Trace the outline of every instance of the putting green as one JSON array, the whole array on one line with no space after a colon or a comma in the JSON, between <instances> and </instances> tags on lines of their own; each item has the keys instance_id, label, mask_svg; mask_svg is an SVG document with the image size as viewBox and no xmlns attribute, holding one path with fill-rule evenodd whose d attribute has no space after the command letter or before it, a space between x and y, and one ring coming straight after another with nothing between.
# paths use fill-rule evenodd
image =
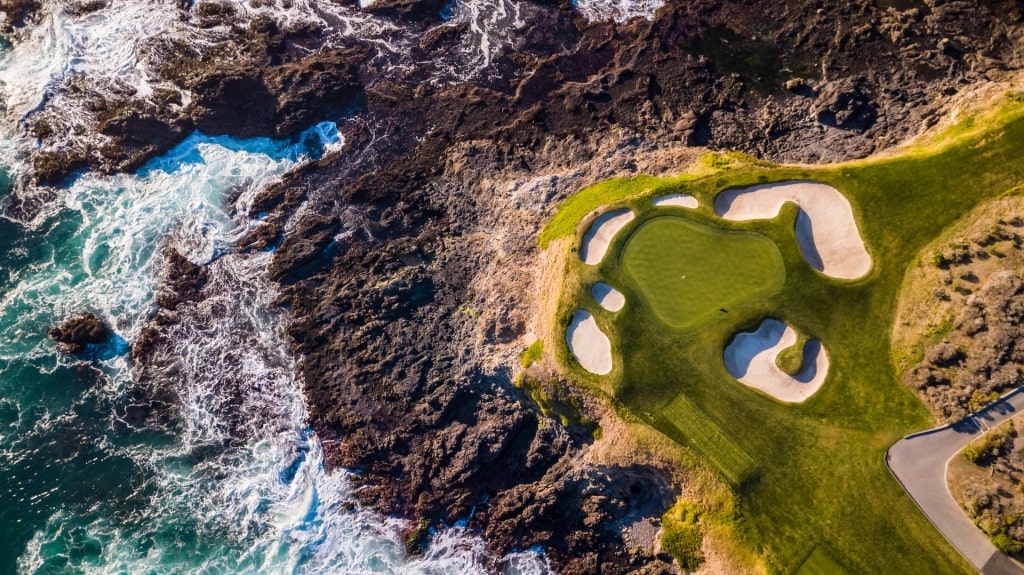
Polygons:
<instances>
[{"instance_id":1,"label":"putting green","mask_svg":"<svg viewBox=\"0 0 1024 575\"><path fill-rule=\"evenodd\" d=\"M780 251L773 241L759 233L719 229L693 223L678 217L652 218L638 228L628 240L622 255L622 265L627 275L649 304L656 317L669 326L680 330L690 330L746 302L770 296L778 292L784 286L785 270Z\"/></svg>"}]
</instances>

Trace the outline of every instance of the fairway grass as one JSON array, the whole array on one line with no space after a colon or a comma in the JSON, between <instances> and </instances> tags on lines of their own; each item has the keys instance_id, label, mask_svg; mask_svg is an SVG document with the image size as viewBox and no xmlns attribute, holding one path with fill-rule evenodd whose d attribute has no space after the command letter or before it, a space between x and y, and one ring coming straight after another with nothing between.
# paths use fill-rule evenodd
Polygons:
<instances>
[{"instance_id":1,"label":"fairway grass","mask_svg":"<svg viewBox=\"0 0 1024 575\"><path fill-rule=\"evenodd\" d=\"M1024 183L1024 98L1015 95L1001 109L962 119L972 127L953 126L948 135L888 157L827 166L776 166L719 153L693 173L666 179L645 176L601 182L568 199L541 234L541 246L565 236L577 238L567 249L579 246L582 219L600 209L633 209L638 220L613 240L600 266L587 266L571 257L555 317L563 329L580 306L592 310L599 324L608 326L616 368L610 375L594 377L573 363L564 341L549 342L567 377L609 396L613 403L694 452L734 490L739 501L736 513L721 518L721 531L733 534L736 544L760 558L769 573L930 574L972 573L971 567L936 531L885 468L884 452L903 435L934 426L931 417L911 391L898 383L891 360L890 337L901 280L921 249L973 208ZM794 236L799 209L787 204L773 221L723 222L713 212L715 196L723 190L788 180L816 181L835 187L847 198L873 264L869 274L855 281L836 281L814 270L802 256ZM779 318L827 346L832 367L821 391L800 405L784 405L734 380L723 366L723 348L738 332L754 330L765 317ZM677 275L691 279L692 269L656 267L683 265L694 254L664 247L660 257L642 254L674 233L687 238L702 229L760 234L776 245L783 264L767 266L768 286L784 270L781 288L758 286L740 306L715 306L731 283L693 275L705 284L706 301L680 297L670 282ZM623 291L628 304L615 315L596 306L589 289L596 281L605 281ZM748 266L752 259L710 240L702 266L728 268ZM690 194L700 202L695 210L651 206L651 198L676 193ZM685 223L658 232L645 241L647 224L667 217ZM716 316L700 316L720 307L729 310Z\"/></svg>"},{"instance_id":2,"label":"fairway grass","mask_svg":"<svg viewBox=\"0 0 1024 575\"><path fill-rule=\"evenodd\" d=\"M844 575L846 572L839 563L834 560L823 547L818 546L814 550L797 572L797 575Z\"/></svg>"},{"instance_id":3,"label":"fairway grass","mask_svg":"<svg viewBox=\"0 0 1024 575\"><path fill-rule=\"evenodd\" d=\"M741 231L728 231L690 222L680 217L657 217L644 222L627 241L622 258L622 264L635 289L642 293L657 318L669 326L681 330L693 329L747 301L762 299L779 291L784 284L785 270L779 249L772 240L760 234Z\"/></svg>"}]
</instances>

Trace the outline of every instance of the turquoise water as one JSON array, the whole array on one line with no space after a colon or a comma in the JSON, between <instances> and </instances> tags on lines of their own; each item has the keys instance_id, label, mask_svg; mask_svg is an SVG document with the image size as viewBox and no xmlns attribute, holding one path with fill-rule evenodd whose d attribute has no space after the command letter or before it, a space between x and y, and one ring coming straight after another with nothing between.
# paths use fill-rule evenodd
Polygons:
<instances>
[{"instance_id":1,"label":"turquoise water","mask_svg":"<svg viewBox=\"0 0 1024 575\"><path fill-rule=\"evenodd\" d=\"M245 226L230 219L224 196L242 186L249 193L305 156L317 155L323 141L338 140L332 125L325 125L305 139L291 143L196 136L134 175L115 178L83 177L69 189L61 208L31 227L1 219L0 294L0 492L0 537L3 562L46 572L72 568L115 567L128 569L139 561L168 565L201 565L217 554L232 555L230 547L260 536L261 526L243 526L242 534L229 532L239 527L219 518L234 511L200 493L236 467L258 447L243 444L261 438L225 436L215 395L183 405L181 417L199 419L170 430L133 427L124 416L135 386L126 344L146 325L152 298L155 255L168 240L197 263L212 262ZM49 327L71 315L87 311L98 313L116 328L120 338L87 352L93 360L82 363L59 353L46 334ZM286 410L301 410L301 400L277 341L247 357L257 386L291 385L294 397L267 396L276 400L292 400ZM203 361L195 354L217 348L218 327L231 329L231 324L214 326L211 343L182 341L184 361ZM274 313L268 311L230 321L252 329L276 330ZM240 290L256 287L242 266L223 266ZM181 395L189 401L189 377L219 377L216 371L189 374L185 367ZM235 308L261 304L233 297ZM290 415L267 410L282 425ZM296 441L303 441L303 429L291 429ZM259 491L259 476L250 487Z\"/></svg>"},{"instance_id":2,"label":"turquoise water","mask_svg":"<svg viewBox=\"0 0 1024 575\"><path fill-rule=\"evenodd\" d=\"M487 557L482 541L456 528L440 530L425 557L406 558L399 534L402 521L379 517L354 505L346 474L324 472L320 444L306 425L306 408L284 331L287 318L272 305L274 290L263 273L272 254L236 255L230 245L256 222L246 209L255 192L286 170L340 144L335 125L324 122L294 142L213 138L198 134L134 174L108 178L86 174L61 193L53 210L27 224L0 218L0 506L0 572L71 573L361 573L540 572L546 568L536 553L515 554L496 563ZM174 366L157 379L179 398L163 424L141 424L127 414L143 389L127 348L150 319L160 248L169 244L210 271L213 296L181 311L182 321L169 329ZM52 325L86 310L100 314L118 333L109 343L89 348L84 359L61 354L45 334Z\"/></svg>"},{"instance_id":3,"label":"turquoise water","mask_svg":"<svg viewBox=\"0 0 1024 575\"><path fill-rule=\"evenodd\" d=\"M196 134L133 174L114 176L82 175L65 188L45 193L44 211L14 222L11 210L0 210L0 575L8 573L282 573L549 573L545 558L532 550L499 558L487 555L483 540L461 527L438 525L424 556L407 557L400 533L405 523L358 507L346 472L325 472L320 441L309 429L303 387L285 332L288 316L273 305L276 289L264 272L273 253L236 254L232 246L260 217L247 209L255 193L286 171L342 145L335 124L325 121L294 140L236 139ZM63 3L45 1L41 22L14 47L0 45L0 206L10 198L10 177L23 177L34 142L23 136L23 119L37 109L57 109L58 130L88 127L88 109L60 94L61 82L74 75L118 83L142 96L154 88L140 55L144 39L175 33L189 38L178 17L177 2L121 2L78 16L62 10ZM162 248L169 245L210 272L209 298L181 309L181 321L166 329L172 344L148 386L130 359L129 346L150 321ZM517 6L504 0L464 3L457 17L474 22L464 61L438 68L456 78L485 66L521 23ZM297 1L289 8L247 6L295 21L325 13L341 33L364 36L385 52L402 53L406 45L392 25L338 4ZM117 334L79 358L62 355L46 334L54 324L85 311L98 314ZM158 419L141 421L131 415L134 407L149 400L154 388L175 398ZM18 194L41 193L29 186Z\"/></svg>"}]
</instances>

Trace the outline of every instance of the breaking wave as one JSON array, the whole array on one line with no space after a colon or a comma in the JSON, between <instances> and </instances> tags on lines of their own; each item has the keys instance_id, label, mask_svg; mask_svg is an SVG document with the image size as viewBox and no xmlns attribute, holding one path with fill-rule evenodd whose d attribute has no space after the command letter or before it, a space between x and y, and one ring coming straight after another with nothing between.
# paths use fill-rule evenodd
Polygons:
<instances>
[{"instance_id":1,"label":"breaking wave","mask_svg":"<svg viewBox=\"0 0 1024 575\"><path fill-rule=\"evenodd\" d=\"M658 9L665 4L664 0L573 0L574 7L587 19L595 22L606 21L613 21L619 23L623 23L635 18L641 18L650 19Z\"/></svg>"},{"instance_id":2,"label":"breaking wave","mask_svg":"<svg viewBox=\"0 0 1024 575\"><path fill-rule=\"evenodd\" d=\"M255 194L285 172L324 153L339 153L342 142L333 122L323 122L292 141L193 136L131 175L81 175L67 188L49 192L46 208L24 221L0 215L0 501L0 535L10 556L0 555L0 571L15 566L22 572L146 573L163 572L230 573L548 573L544 555L530 550L498 559L488 557L483 540L459 527L439 528L423 556L407 557L400 533L405 523L357 506L349 474L325 471L321 443L309 428L300 374L285 333L288 317L273 305L276 294L264 271L273 253L239 254L233 246L256 221L248 209ZM74 11L64 2L45 2L40 21L0 55L0 203L6 201L16 180L28 172L28 151L38 144L24 133L27 120L43 110L56 110L54 129L92 132L89 106L67 95L69 86L86 78L94 91L128 91L140 99L158 89L175 89L152 76L152 39L171 35L199 46L224 40L227 31L188 25L174 0L113 2L94 10ZM158 371L144 376L173 389L172 425L143 424L127 415L138 404L141 369L130 360L129 347L152 322L161 255L168 245L210 272L206 298L185 307L164 331L172 343ZM377 47L380 69L399 74L422 64L402 60L419 35L343 3L293 0L237 2L239 22L267 15L286 25L313 24L328 30L325 46L354 36ZM454 1L443 10L445 19L464 28L456 60L430 63L434 82L451 82L487 72L530 21L521 3L510 0ZM110 343L90 347L85 364L60 353L45 333L54 324L86 310L100 315L117 333ZM620 20L651 14L660 3L652 0L580 0L578 10L590 20Z\"/></svg>"},{"instance_id":3,"label":"breaking wave","mask_svg":"<svg viewBox=\"0 0 1024 575\"><path fill-rule=\"evenodd\" d=\"M0 468L8 470L5 515L40 517L16 561L21 572L60 569L100 573L198 572L303 573L417 573L486 572L489 564L482 541L455 528L438 533L425 556L409 559L399 537L402 521L382 518L355 505L348 475L324 471L321 446L308 427L301 381L285 335L286 316L273 307L274 290L264 272L271 253L242 256L230 247L253 221L244 209L253 194L283 172L340 143L333 124L321 124L294 142L213 138L197 134L135 174L110 177L83 175L66 191L61 207L34 227L21 227L3 266L9 274L0 302L0 386L8 403L0 413ZM160 249L168 244L210 271L210 296L181 313L180 321L168 329L174 352L173 373L161 373L160 382L176 387L180 425L173 429L141 428L121 415L138 383L124 342L133 341L150 321ZM113 343L90 351L99 372L83 377L73 359L60 354L45 333L52 324L87 309L101 315L119 334ZM529 553L507 558L506 564L523 573L546 570L542 557ZM88 488L69 487L70 479Z\"/></svg>"}]
</instances>

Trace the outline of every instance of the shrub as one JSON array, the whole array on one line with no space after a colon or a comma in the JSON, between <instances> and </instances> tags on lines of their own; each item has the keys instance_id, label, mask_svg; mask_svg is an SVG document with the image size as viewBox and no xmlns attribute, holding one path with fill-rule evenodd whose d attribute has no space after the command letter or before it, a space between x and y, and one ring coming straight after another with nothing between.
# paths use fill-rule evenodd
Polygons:
<instances>
[{"instance_id":1,"label":"shrub","mask_svg":"<svg viewBox=\"0 0 1024 575\"><path fill-rule=\"evenodd\" d=\"M694 503L686 501L680 501L663 516L662 521L664 530L661 542L661 547L678 561L681 569L686 572L692 572L702 563L704 558L701 549L703 538L703 532L700 525L700 511Z\"/></svg>"},{"instance_id":2,"label":"shrub","mask_svg":"<svg viewBox=\"0 0 1024 575\"><path fill-rule=\"evenodd\" d=\"M947 269L951 263L950 259L945 256L941 251L934 251L931 257L931 263L936 267L942 269Z\"/></svg>"},{"instance_id":3,"label":"shrub","mask_svg":"<svg viewBox=\"0 0 1024 575\"><path fill-rule=\"evenodd\" d=\"M527 368L529 367L538 361L543 357L543 340L538 339L529 346L520 356L520 360L522 367Z\"/></svg>"},{"instance_id":4,"label":"shrub","mask_svg":"<svg viewBox=\"0 0 1024 575\"><path fill-rule=\"evenodd\" d=\"M996 548L1005 553L1012 554L1024 551L1024 543L1023 543L1012 538L1004 531L1000 530L990 536L992 542Z\"/></svg>"},{"instance_id":5,"label":"shrub","mask_svg":"<svg viewBox=\"0 0 1024 575\"><path fill-rule=\"evenodd\" d=\"M996 429L988 433L984 437L969 444L962 452L963 456L976 465L988 464L991 459L1003 451L1006 446L1012 443L1013 438L1017 436L1012 420L1007 427ZM993 395L998 399L998 394L983 394L976 390L972 396L972 403L976 400L982 401L986 404L991 402Z\"/></svg>"}]
</instances>

